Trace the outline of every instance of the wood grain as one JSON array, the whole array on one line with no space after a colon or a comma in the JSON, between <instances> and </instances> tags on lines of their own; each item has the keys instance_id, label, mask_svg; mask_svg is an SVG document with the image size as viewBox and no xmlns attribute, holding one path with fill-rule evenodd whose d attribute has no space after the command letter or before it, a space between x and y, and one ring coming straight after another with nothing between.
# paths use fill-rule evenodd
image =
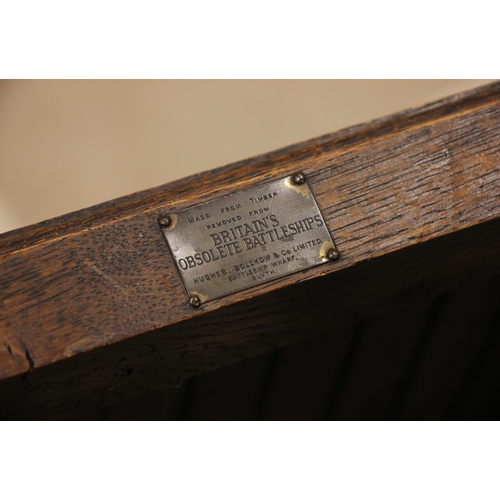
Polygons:
<instances>
[{"instance_id":1,"label":"wood grain","mask_svg":"<svg viewBox=\"0 0 500 500\"><path fill-rule=\"evenodd\" d=\"M419 296L434 295L464 283L500 272L500 201L500 84L494 84L444 101L339 132L19 230L0 235L0 380L0 416L14 418L41 418L48 415L67 416L189 378L309 336L327 332L333 307L338 321L352 321ZM199 310L190 309L183 286L156 221L158 216L297 172L303 171L342 256L340 261L311 269L204 304Z\"/></svg>"}]
</instances>

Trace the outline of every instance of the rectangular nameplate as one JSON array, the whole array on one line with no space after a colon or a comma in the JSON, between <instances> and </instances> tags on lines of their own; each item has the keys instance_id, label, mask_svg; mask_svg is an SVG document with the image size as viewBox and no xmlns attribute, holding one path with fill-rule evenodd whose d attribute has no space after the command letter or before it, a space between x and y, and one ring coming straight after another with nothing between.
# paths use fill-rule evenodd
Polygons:
<instances>
[{"instance_id":1,"label":"rectangular nameplate","mask_svg":"<svg viewBox=\"0 0 500 500\"><path fill-rule=\"evenodd\" d=\"M201 303L258 285L330 261L335 246L327 227L308 186L303 177L296 184L293 176L242 191L168 215L168 226L161 226L189 295L199 297Z\"/></svg>"}]
</instances>

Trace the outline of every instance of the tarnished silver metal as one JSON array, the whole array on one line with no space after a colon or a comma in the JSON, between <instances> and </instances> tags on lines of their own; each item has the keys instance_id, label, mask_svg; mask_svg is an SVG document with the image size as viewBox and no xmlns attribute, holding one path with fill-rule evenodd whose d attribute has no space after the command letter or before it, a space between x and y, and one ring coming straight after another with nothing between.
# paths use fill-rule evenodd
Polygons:
<instances>
[{"instance_id":1,"label":"tarnished silver metal","mask_svg":"<svg viewBox=\"0 0 500 500\"><path fill-rule=\"evenodd\" d=\"M327 227L304 177L299 179L296 174L291 176L170 214L168 224L160 224L190 298L189 302L192 307L197 307L202 303L306 269L338 258L338 253Z\"/></svg>"}]
</instances>

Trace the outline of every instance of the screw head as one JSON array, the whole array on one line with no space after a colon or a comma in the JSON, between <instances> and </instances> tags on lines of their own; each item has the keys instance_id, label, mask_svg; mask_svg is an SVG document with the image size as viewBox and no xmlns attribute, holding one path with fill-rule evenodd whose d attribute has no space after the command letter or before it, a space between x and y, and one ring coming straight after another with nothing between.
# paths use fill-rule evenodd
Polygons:
<instances>
[{"instance_id":1,"label":"screw head","mask_svg":"<svg viewBox=\"0 0 500 500\"><path fill-rule=\"evenodd\" d=\"M157 218L158 222L161 226L167 227L171 225L172 221L171 217L167 215L163 215Z\"/></svg>"},{"instance_id":2,"label":"screw head","mask_svg":"<svg viewBox=\"0 0 500 500\"><path fill-rule=\"evenodd\" d=\"M328 259L332 261L337 260L340 256L339 252L336 249L332 248L327 251L326 256Z\"/></svg>"},{"instance_id":3,"label":"screw head","mask_svg":"<svg viewBox=\"0 0 500 500\"><path fill-rule=\"evenodd\" d=\"M305 183L306 179L305 175L301 172L298 172L292 176L292 180L295 184L300 185Z\"/></svg>"},{"instance_id":4,"label":"screw head","mask_svg":"<svg viewBox=\"0 0 500 500\"><path fill-rule=\"evenodd\" d=\"M194 295L190 297L189 301L189 305L193 308L198 308L201 304L201 299L196 295Z\"/></svg>"}]
</instances>

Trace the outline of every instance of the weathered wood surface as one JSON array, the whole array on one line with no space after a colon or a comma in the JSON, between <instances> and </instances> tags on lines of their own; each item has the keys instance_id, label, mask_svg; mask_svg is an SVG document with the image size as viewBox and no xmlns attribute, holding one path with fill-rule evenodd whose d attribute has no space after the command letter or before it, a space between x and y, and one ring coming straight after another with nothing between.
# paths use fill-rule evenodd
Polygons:
<instances>
[{"instance_id":1,"label":"weathered wood surface","mask_svg":"<svg viewBox=\"0 0 500 500\"><path fill-rule=\"evenodd\" d=\"M329 135L265 155L12 232L0 236L0 380L0 415L9 418L40 418L46 415L70 415L185 379L315 334L334 333L342 328L342 322L365 317L415 297L430 295L500 272L500 172L500 84L495 84L418 109ZM339 261L295 274L191 309L156 219L161 215L297 172L303 171L342 256Z\"/></svg>"},{"instance_id":2,"label":"weathered wood surface","mask_svg":"<svg viewBox=\"0 0 500 500\"><path fill-rule=\"evenodd\" d=\"M312 420L449 419L466 419L497 420L500 416L500 315L500 274L472 286L466 284L455 290L446 292L436 297L411 300L392 310L353 324L344 325L343 331L306 338L299 342L191 379L178 388L169 388L119 402L76 418L112 420L142 419L147 420L179 419L212 420Z\"/></svg>"}]
</instances>

